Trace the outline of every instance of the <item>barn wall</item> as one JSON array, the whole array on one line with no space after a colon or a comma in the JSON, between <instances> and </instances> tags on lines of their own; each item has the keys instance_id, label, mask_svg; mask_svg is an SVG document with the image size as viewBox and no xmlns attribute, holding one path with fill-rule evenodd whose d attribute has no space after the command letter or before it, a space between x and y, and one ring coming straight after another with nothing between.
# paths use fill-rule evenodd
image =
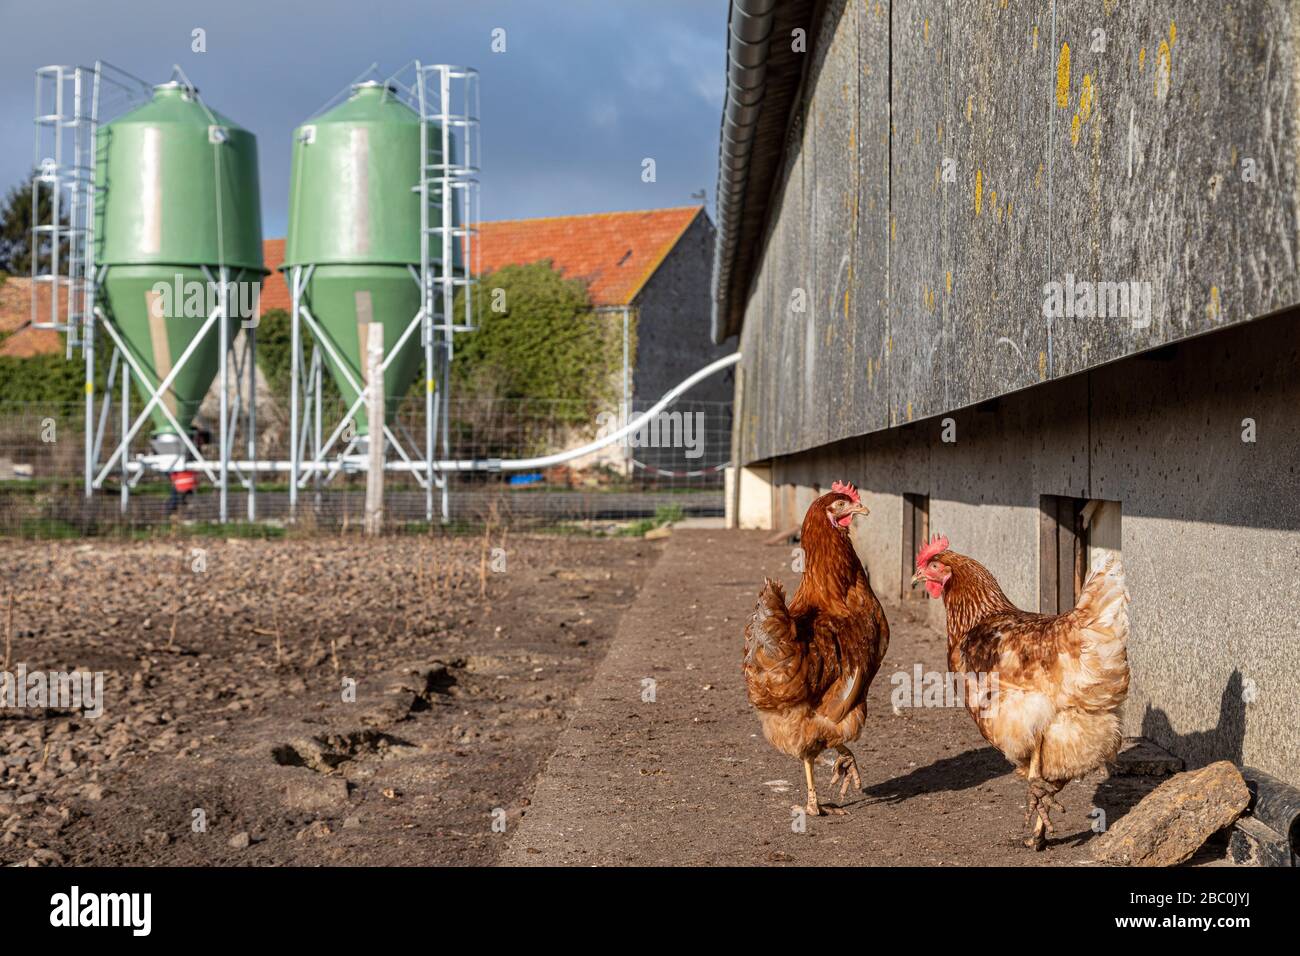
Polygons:
<instances>
[{"instance_id":1,"label":"barn wall","mask_svg":"<svg viewBox=\"0 0 1300 956\"><path fill-rule=\"evenodd\" d=\"M1121 501L1123 558L1132 601L1130 651L1132 686L1125 712L1125 733L1150 737L1196 765L1221 757L1258 767L1300 785L1300 707L1292 686L1300 672L1300 573L1300 379L1300 318L1288 314L1242 325L1147 356L1138 356L952 415L956 442L943 442L941 419L839 442L773 461L774 502L808 502L811 491L840 478L859 482L872 515L856 522L856 542L881 598L897 600L901 587L902 493L930 494L931 530L947 534L954 549L988 564L1013 602L1037 610L1039 495L1054 494ZM778 507L774 523L785 527L803 517L796 507ZM927 610L931 623L942 629L942 606L930 601ZM1247 418L1254 424L1255 442L1243 441Z\"/></svg>"},{"instance_id":2,"label":"barn wall","mask_svg":"<svg viewBox=\"0 0 1300 956\"><path fill-rule=\"evenodd\" d=\"M995 0L830 0L788 139L782 180L772 198L764 249L752 280L741 339L745 385L736 452L744 464L927 418L1295 305L1298 301L1296 5L1288 0L1211 4L1188 0L1043 0L1005 4ZM1044 318L1044 286L1070 277L1091 282L1136 282L1150 293L1150 318Z\"/></svg>"}]
</instances>

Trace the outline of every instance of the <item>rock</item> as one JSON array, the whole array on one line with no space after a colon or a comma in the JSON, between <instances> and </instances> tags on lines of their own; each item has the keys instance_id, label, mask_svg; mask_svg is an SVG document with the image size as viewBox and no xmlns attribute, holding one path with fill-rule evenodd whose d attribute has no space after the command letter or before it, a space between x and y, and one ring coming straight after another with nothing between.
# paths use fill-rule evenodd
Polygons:
<instances>
[{"instance_id":1,"label":"rock","mask_svg":"<svg viewBox=\"0 0 1300 956\"><path fill-rule=\"evenodd\" d=\"M1191 857L1213 834L1234 822L1247 807L1251 795L1238 769L1230 761L1218 761L1199 770L1176 774L1150 793L1097 840L1094 857L1099 862L1115 865L1154 867L1178 865Z\"/></svg>"},{"instance_id":2,"label":"rock","mask_svg":"<svg viewBox=\"0 0 1300 956\"><path fill-rule=\"evenodd\" d=\"M1125 738L1124 743L1113 764L1112 773L1125 776L1162 776L1176 774L1184 770L1184 761L1153 742L1143 737Z\"/></svg>"},{"instance_id":3,"label":"rock","mask_svg":"<svg viewBox=\"0 0 1300 956\"><path fill-rule=\"evenodd\" d=\"M314 839L322 839L331 835L332 831L328 824L323 821L318 820L310 824L296 834L295 840L301 842Z\"/></svg>"},{"instance_id":4,"label":"rock","mask_svg":"<svg viewBox=\"0 0 1300 956\"><path fill-rule=\"evenodd\" d=\"M333 809L348 801L348 783L342 776L327 776L304 769L293 771L292 776L285 784L284 795L285 804L290 808L311 812Z\"/></svg>"},{"instance_id":5,"label":"rock","mask_svg":"<svg viewBox=\"0 0 1300 956\"><path fill-rule=\"evenodd\" d=\"M344 829L349 829L361 827L361 821L359 815L353 814L345 818L342 825Z\"/></svg>"},{"instance_id":6,"label":"rock","mask_svg":"<svg viewBox=\"0 0 1300 956\"><path fill-rule=\"evenodd\" d=\"M231 848L239 850L247 849L251 844L251 836L246 830L235 834L229 838L228 844Z\"/></svg>"},{"instance_id":7,"label":"rock","mask_svg":"<svg viewBox=\"0 0 1300 956\"><path fill-rule=\"evenodd\" d=\"M661 540L671 537L672 531L671 525L663 525L646 531L643 536L644 540Z\"/></svg>"}]
</instances>

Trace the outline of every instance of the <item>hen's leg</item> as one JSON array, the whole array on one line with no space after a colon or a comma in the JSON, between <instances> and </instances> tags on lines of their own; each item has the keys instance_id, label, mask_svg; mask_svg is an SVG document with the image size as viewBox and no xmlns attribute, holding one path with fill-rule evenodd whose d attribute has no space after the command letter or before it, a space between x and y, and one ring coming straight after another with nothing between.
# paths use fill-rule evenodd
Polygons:
<instances>
[{"instance_id":1,"label":"hen's leg","mask_svg":"<svg viewBox=\"0 0 1300 956\"><path fill-rule=\"evenodd\" d=\"M1038 852L1045 848L1046 837L1054 832L1048 810L1063 810L1062 806L1053 797L1065 784L1047 781L1041 775L1041 740L1033 753L1027 775L1027 790L1025 824L1029 824L1031 817L1036 816L1032 835L1024 841L1026 846Z\"/></svg>"},{"instance_id":2,"label":"hen's leg","mask_svg":"<svg viewBox=\"0 0 1300 956\"><path fill-rule=\"evenodd\" d=\"M834 748L841 756L836 759L834 763L831 786L843 779L840 791L840 800L844 799L850 786L852 786L855 792L862 792L862 783L854 755L846 746L838 745Z\"/></svg>"},{"instance_id":3,"label":"hen's leg","mask_svg":"<svg viewBox=\"0 0 1300 956\"><path fill-rule=\"evenodd\" d=\"M813 769L813 758L807 758L803 760L808 796L805 812L811 816L820 816L829 814L840 815L847 813L844 809L831 805L821 805L817 797Z\"/></svg>"}]
</instances>

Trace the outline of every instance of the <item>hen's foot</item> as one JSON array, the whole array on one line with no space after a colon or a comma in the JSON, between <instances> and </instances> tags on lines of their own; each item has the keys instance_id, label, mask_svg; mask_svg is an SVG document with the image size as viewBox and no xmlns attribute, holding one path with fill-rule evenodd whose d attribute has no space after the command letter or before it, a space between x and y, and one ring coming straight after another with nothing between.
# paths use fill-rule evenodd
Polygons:
<instances>
[{"instance_id":1,"label":"hen's foot","mask_svg":"<svg viewBox=\"0 0 1300 956\"><path fill-rule=\"evenodd\" d=\"M795 805L792 809L797 810L802 810L809 816L833 816L846 815L848 811L843 808L833 804L823 804L811 801L804 806Z\"/></svg>"},{"instance_id":2,"label":"hen's foot","mask_svg":"<svg viewBox=\"0 0 1300 956\"><path fill-rule=\"evenodd\" d=\"M1050 810L1064 811L1063 806L1055 799L1055 795L1060 789L1059 785L1054 785L1040 778L1032 778L1029 782L1027 793L1027 806L1024 825L1028 826L1032 818L1036 815L1033 834L1024 841L1025 846L1038 851L1044 850L1047 835L1055 832L1049 814Z\"/></svg>"},{"instance_id":3,"label":"hen's foot","mask_svg":"<svg viewBox=\"0 0 1300 956\"><path fill-rule=\"evenodd\" d=\"M862 792L862 782L853 754L846 751L833 763L833 772L830 782L832 787L838 782L842 781L840 789L840 799L844 799L850 787L856 792Z\"/></svg>"}]
</instances>

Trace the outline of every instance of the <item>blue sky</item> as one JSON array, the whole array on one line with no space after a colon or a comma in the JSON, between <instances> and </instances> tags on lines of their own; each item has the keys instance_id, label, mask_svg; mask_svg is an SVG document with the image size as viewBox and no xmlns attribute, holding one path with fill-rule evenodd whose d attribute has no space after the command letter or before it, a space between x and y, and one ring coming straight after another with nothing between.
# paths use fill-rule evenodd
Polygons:
<instances>
[{"instance_id":1,"label":"blue sky","mask_svg":"<svg viewBox=\"0 0 1300 956\"><path fill-rule=\"evenodd\" d=\"M222 4L157 0L0 0L0 187L6 189L26 176L31 164L34 69L45 64L106 60L154 83L168 79L173 62L181 65L210 105L258 135L265 236L284 235L291 130L375 60L385 76L413 59L471 65L482 72L483 218L494 219L686 205L694 192L705 188L712 208L724 78L727 0L384 0L374 3L327 0L230 0ZM643 183L640 164L645 156L656 159L657 182ZM207 53L191 52L191 30L206 30ZM506 53L491 52L492 30L505 29Z\"/></svg>"}]
</instances>

